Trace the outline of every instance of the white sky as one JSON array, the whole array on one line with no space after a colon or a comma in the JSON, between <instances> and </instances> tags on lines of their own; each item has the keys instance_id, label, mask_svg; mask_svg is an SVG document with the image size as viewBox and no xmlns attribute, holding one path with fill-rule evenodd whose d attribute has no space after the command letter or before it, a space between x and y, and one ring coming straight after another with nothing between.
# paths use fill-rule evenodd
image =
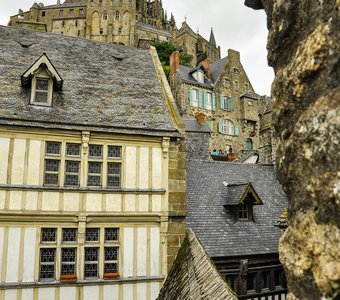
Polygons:
<instances>
[{"instance_id":1,"label":"white sky","mask_svg":"<svg viewBox=\"0 0 340 300\"><path fill-rule=\"evenodd\" d=\"M266 43L267 39L266 18L264 11L256 11L246 7L243 0L212 0L208 1L204 0L163 0L163 7L167 10L169 18L172 11L174 15L179 28L185 17L190 27L195 31L199 29L200 34L207 39L209 39L211 27L213 27L216 43L221 46L221 57L227 56L227 49L230 48L240 51L242 63L256 92L261 95L265 94L270 95L270 90L274 75L272 68L267 66L267 58ZM0 0L0 25L7 25L9 20L9 16L17 13L19 8L25 11L29 9L35 0ZM41 0L45 5L56 4L57 0Z\"/></svg>"}]
</instances>

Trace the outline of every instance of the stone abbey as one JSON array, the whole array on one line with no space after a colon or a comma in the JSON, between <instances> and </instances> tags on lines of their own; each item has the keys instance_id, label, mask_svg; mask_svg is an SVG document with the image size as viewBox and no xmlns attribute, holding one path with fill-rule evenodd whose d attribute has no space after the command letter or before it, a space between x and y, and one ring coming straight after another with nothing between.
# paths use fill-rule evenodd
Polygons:
<instances>
[{"instance_id":1,"label":"stone abbey","mask_svg":"<svg viewBox=\"0 0 340 300\"><path fill-rule=\"evenodd\" d=\"M10 26L31 28L39 30L72 36L82 37L97 41L112 43L123 44L127 46L142 48L149 48L150 44L160 41L168 41L173 43L181 50L185 51L193 56L192 64L195 66L199 57L205 55L213 62L220 59L220 47L217 46L214 35L212 30L209 41L199 34L192 31L185 21L183 22L181 28L177 29L173 14L168 18L167 12L163 9L162 0L66 0L62 3L58 0L57 4L53 5L45 6L41 3L40 4L34 3L29 11L25 12L20 9L17 15L11 16L9 23Z\"/></svg>"}]
</instances>

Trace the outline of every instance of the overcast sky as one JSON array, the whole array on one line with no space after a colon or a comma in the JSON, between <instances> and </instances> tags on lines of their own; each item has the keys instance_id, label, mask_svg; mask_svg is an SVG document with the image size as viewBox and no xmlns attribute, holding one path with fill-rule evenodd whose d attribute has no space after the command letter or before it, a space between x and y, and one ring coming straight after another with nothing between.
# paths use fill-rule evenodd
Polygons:
<instances>
[{"instance_id":1,"label":"overcast sky","mask_svg":"<svg viewBox=\"0 0 340 300\"><path fill-rule=\"evenodd\" d=\"M272 69L267 66L267 59L266 42L267 38L266 17L264 11L255 11L243 5L244 0L213 0L209 1L203 0L163 0L163 6L168 12L168 17L172 11L179 28L186 16L188 25L195 31L198 29L201 35L207 39L209 38L211 27L213 28L217 44L221 46L221 53L222 57L226 57L228 48L238 50L241 54L241 61L256 92L261 95L265 94L270 95L270 89L274 74ZM33 0L1 0L0 7L0 25L7 25L9 20L9 16L17 13L19 8L25 11L29 9L34 2ZM58 0L41 0L46 5L55 4Z\"/></svg>"}]
</instances>

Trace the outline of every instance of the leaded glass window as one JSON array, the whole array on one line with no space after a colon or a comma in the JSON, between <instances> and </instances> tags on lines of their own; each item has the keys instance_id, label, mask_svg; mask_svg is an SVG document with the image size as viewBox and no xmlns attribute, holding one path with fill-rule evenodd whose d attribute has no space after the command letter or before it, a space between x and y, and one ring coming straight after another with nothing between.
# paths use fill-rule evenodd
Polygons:
<instances>
[{"instance_id":1,"label":"leaded glass window","mask_svg":"<svg viewBox=\"0 0 340 300\"><path fill-rule=\"evenodd\" d=\"M45 280L51 280L55 279L55 257L56 249L54 248L41 248L40 251L40 270L39 275L40 279Z\"/></svg>"},{"instance_id":2,"label":"leaded glass window","mask_svg":"<svg viewBox=\"0 0 340 300\"><path fill-rule=\"evenodd\" d=\"M104 261L105 259L104 266L104 273L113 273L118 272L118 262L117 264L118 258L118 247L105 247L104 250Z\"/></svg>"},{"instance_id":3,"label":"leaded glass window","mask_svg":"<svg viewBox=\"0 0 340 300\"><path fill-rule=\"evenodd\" d=\"M65 186L78 186L79 184L79 180L80 162L78 161L66 161L65 166Z\"/></svg>"},{"instance_id":4,"label":"leaded glass window","mask_svg":"<svg viewBox=\"0 0 340 300\"><path fill-rule=\"evenodd\" d=\"M79 157L80 155L80 144L67 143L66 146L66 155L69 156L75 156Z\"/></svg>"},{"instance_id":5,"label":"leaded glass window","mask_svg":"<svg viewBox=\"0 0 340 300\"><path fill-rule=\"evenodd\" d=\"M65 242L76 242L77 240L77 229L75 228L63 228L62 231L62 241Z\"/></svg>"},{"instance_id":6,"label":"leaded glass window","mask_svg":"<svg viewBox=\"0 0 340 300\"><path fill-rule=\"evenodd\" d=\"M105 228L105 242L107 242L118 241L119 237L119 229L117 228Z\"/></svg>"},{"instance_id":7,"label":"leaded glass window","mask_svg":"<svg viewBox=\"0 0 340 300\"><path fill-rule=\"evenodd\" d=\"M99 228L86 228L86 232L85 237L86 242L95 242L99 241L99 235L100 231Z\"/></svg>"},{"instance_id":8,"label":"leaded glass window","mask_svg":"<svg viewBox=\"0 0 340 300\"><path fill-rule=\"evenodd\" d=\"M44 184L47 185L51 185L55 186L59 184L59 175L60 161L58 160L54 160L46 159L45 162L45 169Z\"/></svg>"},{"instance_id":9,"label":"leaded glass window","mask_svg":"<svg viewBox=\"0 0 340 300\"><path fill-rule=\"evenodd\" d=\"M117 159L121 158L121 151L122 147L120 146L108 146L108 158L113 158Z\"/></svg>"},{"instance_id":10,"label":"leaded glass window","mask_svg":"<svg viewBox=\"0 0 340 300\"><path fill-rule=\"evenodd\" d=\"M89 157L96 158L102 158L103 156L103 146L101 145L89 145Z\"/></svg>"},{"instance_id":11,"label":"leaded glass window","mask_svg":"<svg viewBox=\"0 0 340 300\"><path fill-rule=\"evenodd\" d=\"M61 143L59 142L46 142L46 155L60 155Z\"/></svg>"},{"instance_id":12,"label":"leaded glass window","mask_svg":"<svg viewBox=\"0 0 340 300\"><path fill-rule=\"evenodd\" d=\"M57 230L56 228L42 228L41 231L41 241L42 243L47 242L56 242Z\"/></svg>"},{"instance_id":13,"label":"leaded glass window","mask_svg":"<svg viewBox=\"0 0 340 300\"><path fill-rule=\"evenodd\" d=\"M85 260L84 271L84 277L87 278L91 278L98 277L98 272L99 252L99 248L95 247L86 247L85 250L85 257L84 262Z\"/></svg>"},{"instance_id":14,"label":"leaded glass window","mask_svg":"<svg viewBox=\"0 0 340 300\"><path fill-rule=\"evenodd\" d=\"M121 163L113 163L109 162L107 166L107 186L110 187L118 188L120 187L121 177Z\"/></svg>"},{"instance_id":15,"label":"leaded glass window","mask_svg":"<svg viewBox=\"0 0 340 300\"><path fill-rule=\"evenodd\" d=\"M61 275L69 275L76 274L76 252L77 254L76 248L62 248L61 251Z\"/></svg>"},{"instance_id":16,"label":"leaded glass window","mask_svg":"<svg viewBox=\"0 0 340 300\"><path fill-rule=\"evenodd\" d=\"M89 162L88 165L88 186L101 186L101 181L102 163L100 162Z\"/></svg>"}]
</instances>

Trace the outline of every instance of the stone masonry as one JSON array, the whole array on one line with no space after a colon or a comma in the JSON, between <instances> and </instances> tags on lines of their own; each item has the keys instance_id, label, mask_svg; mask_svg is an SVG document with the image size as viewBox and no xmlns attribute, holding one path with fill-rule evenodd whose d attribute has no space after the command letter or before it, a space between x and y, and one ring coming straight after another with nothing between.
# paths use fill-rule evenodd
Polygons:
<instances>
[{"instance_id":1,"label":"stone masonry","mask_svg":"<svg viewBox=\"0 0 340 300\"><path fill-rule=\"evenodd\" d=\"M285 266L288 282L289 294L287 299L298 299L319 300L323 295L330 299L339 299L340 289L340 158L340 42L340 0L323 1L317 0L304 1L258 0L246 0L246 4L256 9L264 8L268 17L269 38L267 47L269 52L268 59L276 74L273 86L273 122L281 139L277 156L278 176L289 198L289 225L280 242L280 258Z\"/></svg>"}]
</instances>

